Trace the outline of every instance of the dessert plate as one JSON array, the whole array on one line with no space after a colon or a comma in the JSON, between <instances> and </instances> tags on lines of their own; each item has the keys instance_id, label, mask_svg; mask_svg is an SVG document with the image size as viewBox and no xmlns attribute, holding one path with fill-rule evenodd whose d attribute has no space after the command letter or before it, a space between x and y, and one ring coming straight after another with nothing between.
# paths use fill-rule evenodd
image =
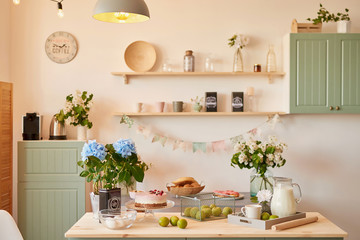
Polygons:
<instances>
[{"instance_id":1,"label":"dessert plate","mask_svg":"<svg viewBox=\"0 0 360 240\"><path fill-rule=\"evenodd\" d=\"M129 201L125 203L125 206L129 209L137 210L137 211L154 210L165 209L174 207L175 203L173 202L175 201L167 200L167 206L163 206L158 208L151 208L147 209L145 208L135 207L135 201Z\"/></svg>"}]
</instances>

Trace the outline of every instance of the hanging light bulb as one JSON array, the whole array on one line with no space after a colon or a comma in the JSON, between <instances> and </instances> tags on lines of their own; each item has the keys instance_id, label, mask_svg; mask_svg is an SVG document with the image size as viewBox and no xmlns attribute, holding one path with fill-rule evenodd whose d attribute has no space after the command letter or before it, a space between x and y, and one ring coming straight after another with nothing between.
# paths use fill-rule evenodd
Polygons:
<instances>
[{"instance_id":1,"label":"hanging light bulb","mask_svg":"<svg viewBox=\"0 0 360 240\"><path fill-rule=\"evenodd\" d=\"M13 0L13 2L15 5L19 5L20 4L20 0Z\"/></svg>"},{"instance_id":2,"label":"hanging light bulb","mask_svg":"<svg viewBox=\"0 0 360 240\"><path fill-rule=\"evenodd\" d=\"M64 17L64 13L62 7L62 3L60 2L58 2L58 14L57 12L58 17L63 18Z\"/></svg>"}]
</instances>

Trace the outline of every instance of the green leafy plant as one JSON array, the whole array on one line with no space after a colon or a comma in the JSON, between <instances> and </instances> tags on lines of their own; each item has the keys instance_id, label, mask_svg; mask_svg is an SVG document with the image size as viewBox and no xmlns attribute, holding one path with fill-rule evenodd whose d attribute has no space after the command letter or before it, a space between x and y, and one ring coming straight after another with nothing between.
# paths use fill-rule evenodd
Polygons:
<instances>
[{"instance_id":1,"label":"green leafy plant","mask_svg":"<svg viewBox=\"0 0 360 240\"><path fill-rule=\"evenodd\" d=\"M98 194L100 188L109 189L117 188L122 182L126 187L131 186L136 182L133 181L142 182L144 178L145 172L150 168L146 163L141 161L136 153L134 143L129 139L121 139L112 144L108 144L105 146L96 142L96 140L91 140L83 146L82 154L82 160L78 161L78 165L84 169L80 174L80 176L86 178L86 182L93 182L94 193Z\"/></svg>"},{"instance_id":2,"label":"green leafy plant","mask_svg":"<svg viewBox=\"0 0 360 240\"><path fill-rule=\"evenodd\" d=\"M320 2L320 8L317 13L318 14L317 18L311 19L312 18L307 18L308 21L312 21L314 25L315 24L319 24L323 22L331 22L346 21L350 21L350 18L348 13L349 11L349 9L345 8L345 13L336 13L338 14L330 13L327 9L326 10Z\"/></svg>"},{"instance_id":3,"label":"green leafy plant","mask_svg":"<svg viewBox=\"0 0 360 240\"><path fill-rule=\"evenodd\" d=\"M77 89L75 97L71 94L66 97L66 104L65 108L60 110L60 112L55 115L56 119L60 122L63 123L68 119L70 124L75 126L79 125L88 127L89 129L93 127L93 123L89 121L89 112L92 105L93 94L88 95L87 91L82 92L78 90Z\"/></svg>"},{"instance_id":4,"label":"green leafy plant","mask_svg":"<svg viewBox=\"0 0 360 240\"><path fill-rule=\"evenodd\" d=\"M250 38L245 36L241 34L235 34L230 38L228 40L228 46L231 47L236 46L234 47L239 48L241 49L245 47L245 46L249 44L250 40Z\"/></svg>"}]
</instances>

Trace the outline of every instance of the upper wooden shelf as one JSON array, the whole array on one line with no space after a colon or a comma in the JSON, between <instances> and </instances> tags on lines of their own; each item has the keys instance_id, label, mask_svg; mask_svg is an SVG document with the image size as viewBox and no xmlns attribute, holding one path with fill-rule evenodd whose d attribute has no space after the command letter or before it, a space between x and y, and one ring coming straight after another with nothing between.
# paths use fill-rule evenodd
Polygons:
<instances>
[{"instance_id":1,"label":"upper wooden shelf","mask_svg":"<svg viewBox=\"0 0 360 240\"><path fill-rule=\"evenodd\" d=\"M284 112L141 112L137 113L131 112L116 112L115 111L114 116L121 116L126 115L130 117L143 116L269 116L277 114L282 115L288 114Z\"/></svg>"},{"instance_id":2,"label":"upper wooden shelf","mask_svg":"<svg viewBox=\"0 0 360 240\"><path fill-rule=\"evenodd\" d=\"M122 76L124 81L124 85L129 83L129 77L132 76L259 76L268 77L269 83L271 83L273 77L280 77L285 75L285 73L283 72L112 72L111 74L115 76Z\"/></svg>"}]
</instances>

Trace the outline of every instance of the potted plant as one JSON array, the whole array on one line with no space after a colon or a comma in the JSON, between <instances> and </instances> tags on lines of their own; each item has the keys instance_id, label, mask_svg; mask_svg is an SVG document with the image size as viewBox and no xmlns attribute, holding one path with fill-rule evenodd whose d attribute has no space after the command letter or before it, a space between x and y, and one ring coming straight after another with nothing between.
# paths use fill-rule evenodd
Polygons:
<instances>
[{"instance_id":1,"label":"potted plant","mask_svg":"<svg viewBox=\"0 0 360 240\"><path fill-rule=\"evenodd\" d=\"M64 109L61 109L59 113L55 115L56 118L60 123L64 123L66 119L69 121L70 125L77 126L77 136L78 140L86 140L86 133L87 129L91 129L93 125L89 120L89 112L91 107L93 103L92 98L93 100L93 94L88 95L87 91L80 92L82 91L77 90L75 97L71 94L66 97L66 105Z\"/></svg>"},{"instance_id":2,"label":"potted plant","mask_svg":"<svg viewBox=\"0 0 360 240\"><path fill-rule=\"evenodd\" d=\"M127 188L134 185L135 181L142 182L144 178L144 173L150 167L145 163L140 160L136 152L135 145L131 139L121 139L112 144L108 144L105 146L96 142L96 140L91 140L85 143L81 154L82 156L82 160L78 161L78 165L85 169L80 174L81 177L85 177L87 182L92 182L94 191L91 195L95 202L93 205L94 216L96 216L98 210L110 208L117 208L121 206L121 190L118 185L123 184ZM99 202L96 208L96 199Z\"/></svg>"},{"instance_id":3,"label":"potted plant","mask_svg":"<svg viewBox=\"0 0 360 240\"><path fill-rule=\"evenodd\" d=\"M234 149L237 153L234 154L231 160L231 164L233 167L237 166L241 169L245 168L253 170L250 176L250 191L251 197L255 197L259 190L267 189L273 192L273 177L272 173L267 168L281 167L287 162L282 156L283 150L287 148L287 145L284 143L277 143L277 139L270 135L268 142L263 142L256 140L251 139L245 142L240 142L235 145Z\"/></svg>"},{"instance_id":4,"label":"potted plant","mask_svg":"<svg viewBox=\"0 0 360 240\"><path fill-rule=\"evenodd\" d=\"M197 97L193 99L194 98L191 98L191 102L193 102L194 103L193 108L195 112L200 112L202 110L203 106L202 104L201 106L201 102L205 99L202 97L203 98L199 98L197 95Z\"/></svg>"},{"instance_id":5,"label":"potted plant","mask_svg":"<svg viewBox=\"0 0 360 240\"><path fill-rule=\"evenodd\" d=\"M312 21L314 25L315 24L320 24L323 22L327 22L325 23L332 22L337 22L337 32L340 33L346 33L350 32L350 23L351 25L349 14L348 15L349 9L345 8L345 13L342 13L338 12L337 14L333 13L330 13L320 2L320 8L317 13L318 15L315 19L307 18L308 21Z\"/></svg>"}]
</instances>

